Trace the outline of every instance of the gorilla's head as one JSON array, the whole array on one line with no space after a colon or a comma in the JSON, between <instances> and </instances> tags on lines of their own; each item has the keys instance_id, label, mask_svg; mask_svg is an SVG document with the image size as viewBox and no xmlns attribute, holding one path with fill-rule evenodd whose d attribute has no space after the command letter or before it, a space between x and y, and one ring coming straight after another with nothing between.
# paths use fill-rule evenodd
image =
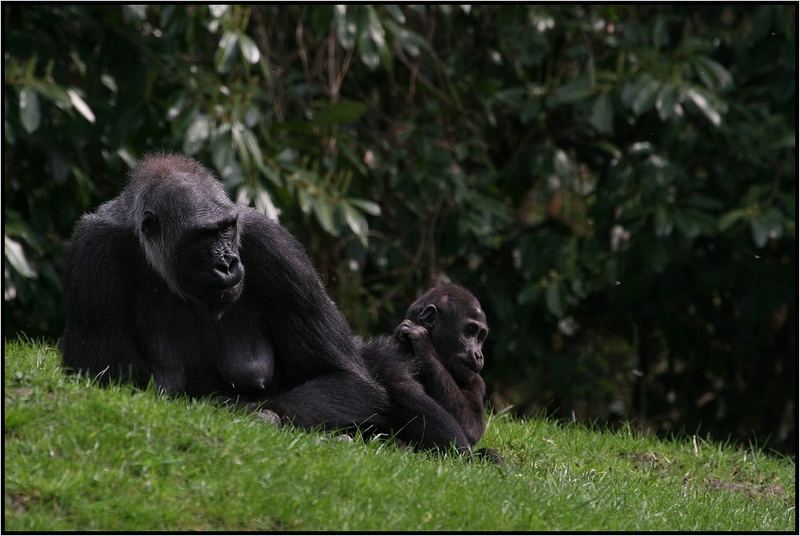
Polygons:
<instances>
[{"instance_id":1,"label":"gorilla's head","mask_svg":"<svg viewBox=\"0 0 800 536\"><path fill-rule=\"evenodd\" d=\"M244 283L244 268L239 258L240 238L238 224L239 209L227 196L222 186L209 171L190 158L171 155L167 158L157 155L144 158L133 170L128 192L133 197L131 219L148 263L160 275L172 292L186 299L201 302L213 309L221 309L240 298Z\"/></svg>"},{"instance_id":2,"label":"gorilla's head","mask_svg":"<svg viewBox=\"0 0 800 536\"><path fill-rule=\"evenodd\" d=\"M467 290L455 284L446 284L430 289L410 306L406 314L406 318L426 328L428 332L439 359L459 385L464 385L483 369L484 363L482 347L488 334L487 320L478 300Z\"/></svg>"}]
</instances>

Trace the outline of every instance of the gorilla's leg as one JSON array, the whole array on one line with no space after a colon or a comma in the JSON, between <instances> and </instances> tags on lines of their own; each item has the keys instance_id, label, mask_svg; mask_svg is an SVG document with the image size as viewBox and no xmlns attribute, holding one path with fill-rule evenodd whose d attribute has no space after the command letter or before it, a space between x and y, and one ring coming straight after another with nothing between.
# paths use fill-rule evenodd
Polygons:
<instances>
[{"instance_id":1,"label":"gorilla's leg","mask_svg":"<svg viewBox=\"0 0 800 536\"><path fill-rule=\"evenodd\" d=\"M388 425L395 433L396 437L412 445L419 450L427 450L431 449L444 450L454 446L460 453L472 453L469 442L457 420L420 388L399 388L395 386L392 391L392 411L384 417L389 420Z\"/></svg>"},{"instance_id":2,"label":"gorilla's leg","mask_svg":"<svg viewBox=\"0 0 800 536\"><path fill-rule=\"evenodd\" d=\"M339 371L318 376L291 389L267 400L264 407L278 413L281 417L299 427L308 428L320 426L327 428L345 428L362 425L368 425L388 404L388 398L385 391L379 384L347 371Z\"/></svg>"}]
</instances>

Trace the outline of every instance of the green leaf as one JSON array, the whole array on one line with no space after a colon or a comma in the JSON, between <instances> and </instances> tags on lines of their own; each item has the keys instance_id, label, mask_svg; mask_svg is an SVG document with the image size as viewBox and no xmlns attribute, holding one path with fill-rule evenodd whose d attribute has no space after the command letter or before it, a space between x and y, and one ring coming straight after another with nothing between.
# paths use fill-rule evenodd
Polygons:
<instances>
[{"instance_id":1,"label":"green leaf","mask_svg":"<svg viewBox=\"0 0 800 536\"><path fill-rule=\"evenodd\" d=\"M720 218L718 223L718 227L721 232L724 232L738 222L744 219L747 215L747 211L744 209L737 209L727 213Z\"/></svg>"},{"instance_id":2,"label":"green leaf","mask_svg":"<svg viewBox=\"0 0 800 536\"><path fill-rule=\"evenodd\" d=\"M20 243L14 240L8 236L4 234L4 254L5 258L13 269L22 276L26 278L36 278L36 273L30 265L27 259Z\"/></svg>"},{"instance_id":3,"label":"green leaf","mask_svg":"<svg viewBox=\"0 0 800 536\"><path fill-rule=\"evenodd\" d=\"M345 221L348 226L358 238L362 245L366 247L368 242L367 231L368 233L368 224L366 219L363 214L345 201L341 205Z\"/></svg>"},{"instance_id":4,"label":"green leaf","mask_svg":"<svg viewBox=\"0 0 800 536\"><path fill-rule=\"evenodd\" d=\"M41 83L36 83L36 91L48 99L61 109L64 110L68 110L72 108L72 103L69 95L65 89L57 84Z\"/></svg>"},{"instance_id":5,"label":"green leaf","mask_svg":"<svg viewBox=\"0 0 800 536\"><path fill-rule=\"evenodd\" d=\"M255 136L251 130L242 127L242 140L249 153L252 157L257 167L263 166L263 159L261 150Z\"/></svg>"},{"instance_id":6,"label":"green leaf","mask_svg":"<svg viewBox=\"0 0 800 536\"><path fill-rule=\"evenodd\" d=\"M696 221L684 212L675 212L675 222L677 227L685 237L692 239L697 237L700 233L700 227Z\"/></svg>"},{"instance_id":7,"label":"green leaf","mask_svg":"<svg viewBox=\"0 0 800 536\"><path fill-rule=\"evenodd\" d=\"M220 18L229 10L230 6L223 4L212 4L208 6L211 13L214 18Z\"/></svg>"},{"instance_id":8,"label":"green leaf","mask_svg":"<svg viewBox=\"0 0 800 536\"><path fill-rule=\"evenodd\" d=\"M672 232L673 226L673 221L666 206L660 205L656 207L654 219L655 231L656 236L663 237L669 236Z\"/></svg>"},{"instance_id":9,"label":"green leaf","mask_svg":"<svg viewBox=\"0 0 800 536\"><path fill-rule=\"evenodd\" d=\"M142 21L146 19L147 9L147 5L139 4L132 5L123 5L122 7L123 15L126 20L131 20L136 19Z\"/></svg>"},{"instance_id":10,"label":"green leaf","mask_svg":"<svg viewBox=\"0 0 800 536\"><path fill-rule=\"evenodd\" d=\"M249 63L254 64L259 62L261 54L255 42L249 37L243 34L238 34L238 40L240 49L243 56Z\"/></svg>"},{"instance_id":11,"label":"green leaf","mask_svg":"<svg viewBox=\"0 0 800 536\"><path fill-rule=\"evenodd\" d=\"M680 91L678 87L670 83L665 83L659 90L655 101L655 105L659 115L662 120L666 120L673 117L678 117L682 115L683 111L679 104L680 96Z\"/></svg>"},{"instance_id":12,"label":"green leaf","mask_svg":"<svg viewBox=\"0 0 800 536\"><path fill-rule=\"evenodd\" d=\"M269 165L264 162L259 168L262 174L275 185L280 187L284 185L279 172Z\"/></svg>"},{"instance_id":13,"label":"green leaf","mask_svg":"<svg viewBox=\"0 0 800 536\"><path fill-rule=\"evenodd\" d=\"M380 63L380 55L377 47L370 37L367 29L363 29L359 35L358 40L358 47L359 57L364 64L371 70L376 69Z\"/></svg>"},{"instance_id":14,"label":"green leaf","mask_svg":"<svg viewBox=\"0 0 800 536\"><path fill-rule=\"evenodd\" d=\"M19 96L20 120L25 130L30 134L36 131L40 124L40 112L39 101L37 92L30 88L25 88L20 91Z\"/></svg>"},{"instance_id":15,"label":"green leaf","mask_svg":"<svg viewBox=\"0 0 800 536\"><path fill-rule=\"evenodd\" d=\"M579 101L594 94L595 90L591 86L588 79L585 75L579 75L557 89L552 104L553 106L563 104Z\"/></svg>"},{"instance_id":16,"label":"green leaf","mask_svg":"<svg viewBox=\"0 0 800 536\"><path fill-rule=\"evenodd\" d=\"M265 215L269 218L275 221L279 221L279 217L281 212L274 204L270 195L263 187L257 187L254 205L257 210Z\"/></svg>"},{"instance_id":17,"label":"green leaf","mask_svg":"<svg viewBox=\"0 0 800 536\"><path fill-rule=\"evenodd\" d=\"M355 44L357 29L355 21L348 17L347 12L348 6L341 4L334 6L334 14L337 40L342 47L347 50L351 49ZM356 6L351 6L353 9L357 9Z\"/></svg>"},{"instance_id":18,"label":"green leaf","mask_svg":"<svg viewBox=\"0 0 800 536\"><path fill-rule=\"evenodd\" d=\"M253 106L249 106L246 111L244 118L245 125L249 128L253 128L257 124L261 118L261 115L257 107Z\"/></svg>"},{"instance_id":19,"label":"green leaf","mask_svg":"<svg viewBox=\"0 0 800 536\"><path fill-rule=\"evenodd\" d=\"M642 76L638 85L638 90L631 103L631 108L636 115L640 115L644 112L652 107L656 98L656 95L661 85L659 81L649 76Z\"/></svg>"},{"instance_id":20,"label":"green leaf","mask_svg":"<svg viewBox=\"0 0 800 536\"><path fill-rule=\"evenodd\" d=\"M755 219L751 221L751 228L753 240L758 248L763 248L766 244L768 240L769 235L769 231L767 227L761 224L759 220Z\"/></svg>"},{"instance_id":21,"label":"green leaf","mask_svg":"<svg viewBox=\"0 0 800 536\"><path fill-rule=\"evenodd\" d=\"M599 96L598 96L594 103L591 116L589 120L592 125L601 133L611 133L613 130L613 108L610 96L607 92Z\"/></svg>"},{"instance_id":22,"label":"green leaf","mask_svg":"<svg viewBox=\"0 0 800 536\"><path fill-rule=\"evenodd\" d=\"M541 98L535 97L531 97L527 99L522 107L520 114L520 121L524 124L528 124L537 117L541 110L543 101Z\"/></svg>"},{"instance_id":23,"label":"green leaf","mask_svg":"<svg viewBox=\"0 0 800 536\"><path fill-rule=\"evenodd\" d=\"M548 310L555 316L559 318L563 317L565 312L564 307L564 299L562 285L557 281L553 282L547 287L545 297Z\"/></svg>"},{"instance_id":24,"label":"green leaf","mask_svg":"<svg viewBox=\"0 0 800 536\"><path fill-rule=\"evenodd\" d=\"M706 87L710 89L726 89L732 85L732 77L728 71L720 64L714 60L704 56L695 59L694 66L696 71Z\"/></svg>"},{"instance_id":25,"label":"green leaf","mask_svg":"<svg viewBox=\"0 0 800 536\"><path fill-rule=\"evenodd\" d=\"M769 208L751 220L751 228L754 242L758 248L763 248L769 239L777 239L782 236L783 226L783 219L781 214L776 208Z\"/></svg>"},{"instance_id":26,"label":"green leaf","mask_svg":"<svg viewBox=\"0 0 800 536\"><path fill-rule=\"evenodd\" d=\"M75 89L70 88L66 91L69 97L72 105L85 119L91 123L95 123L95 118L94 114L90 108L80 96Z\"/></svg>"},{"instance_id":27,"label":"green leaf","mask_svg":"<svg viewBox=\"0 0 800 536\"><path fill-rule=\"evenodd\" d=\"M675 223L679 231L685 236L690 239L694 239L701 234L717 227L717 220L705 213L695 209L687 209L674 214Z\"/></svg>"},{"instance_id":28,"label":"green leaf","mask_svg":"<svg viewBox=\"0 0 800 536\"><path fill-rule=\"evenodd\" d=\"M690 195L686 202L687 204L698 209L706 211L714 211L722 209L725 206L721 200L697 193Z\"/></svg>"},{"instance_id":29,"label":"green leaf","mask_svg":"<svg viewBox=\"0 0 800 536\"><path fill-rule=\"evenodd\" d=\"M414 57L419 56L421 50L430 50L428 42L418 34L401 26L390 20L384 21L385 27L390 31L396 40L408 54Z\"/></svg>"},{"instance_id":30,"label":"green leaf","mask_svg":"<svg viewBox=\"0 0 800 536\"><path fill-rule=\"evenodd\" d=\"M367 12L367 21L366 26L362 28L359 37L359 54L362 61L369 69L374 70L380 63L382 59L387 67L391 68L391 55L387 46L385 36L385 32L375 9L371 6L366 6Z\"/></svg>"},{"instance_id":31,"label":"green leaf","mask_svg":"<svg viewBox=\"0 0 800 536\"><path fill-rule=\"evenodd\" d=\"M517 296L517 303L520 305L526 305L534 302L538 300L540 295L542 291L542 287L538 284L531 284Z\"/></svg>"},{"instance_id":32,"label":"green leaf","mask_svg":"<svg viewBox=\"0 0 800 536\"><path fill-rule=\"evenodd\" d=\"M406 22L406 18L402 11L398 5L391 4L387 4L383 6L386 10L398 23L403 24Z\"/></svg>"},{"instance_id":33,"label":"green leaf","mask_svg":"<svg viewBox=\"0 0 800 536\"><path fill-rule=\"evenodd\" d=\"M653 30L653 43L656 48L664 48L669 42L668 23L666 17L659 16L656 20Z\"/></svg>"},{"instance_id":34,"label":"green leaf","mask_svg":"<svg viewBox=\"0 0 800 536\"><path fill-rule=\"evenodd\" d=\"M574 173L573 165L566 153L561 149L556 149L553 154L553 167L557 175L564 178L571 177Z\"/></svg>"},{"instance_id":35,"label":"green leaf","mask_svg":"<svg viewBox=\"0 0 800 536\"><path fill-rule=\"evenodd\" d=\"M221 73L227 73L230 69L234 52L239 39L239 34L232 32L225 32L220 40L215 60L217 71Z\"/></svg>"},{"instance_id":36,"label":"green leaf","mask_svg":"<svg viewBox=\"0 0 800 536\"><path fill-rule=\"evenodd\" d=\"M721 117L720 113L711 103L708 94L696 88L693 87L686 90L685 94L706 117L715 126L719 126L721 122Z\"/></svg>"},{"instance_id":37,"label":"green leaf","mask_svg":"<svg viewBox=\"0 0 800 536\"><path fill-rule=\"evenodd\" d=\"M310 212L313 200L313 199L304 188L300 188L297 193L300 207L303 214L307 214Z\"/></svg>"},{"instance_id":38,"label":"green leaf","mask_svg":"<svg viewBox=\"0 0 800 536\"><path fill-rule=\"evenodd\" d=\"M214 167L221 172L232 163L235 159L234 151L231 142L230 135L218 128L212 137L210 142L211 156Z\"/></svg>"},{"instance_id":39,"label":"green leaf","mask_svg":"<svg viewBox=\"0 0 800 536\"><path fill-rule=\"evenodd\" d=\"M376 216L380 216L381 212L381 208L377 203L370 201L362 199L349 199L349 203L359 208L363 211L371 215Z\"/></svg>"},{"instance_id":40,"label":"green leaf","mask_svg":"<svg viewBox=\"0 0 800 536\"><path fill-rule=\"evenodd\" d=\"M355 122L363 115L367 108L362 102L344 99L339 102L326 107L316 112L314 118L313 123L320 125L326 125Z\"/></svg>"},{"instance_id":41,"label":"green leaf","mask_svg":"<svg viewBox=\"0 0 800 536\"><path fill-rule=\"evenodd\" d=\"M107 74L103 74L100 78L102 84L107 88L113 93L118 93L118 87L115 80L112 76Z\"/></svg>"},{"instance_id":42,"label":"green leaf","mask_svg":"<svg viewBox=\"0 0 800 536\"><path fill-rule=\"evenodd\" d=\"M232 138L238 154L239 160L244 167L249 167L251 162L251 155L244 138L243 129L239 123L233 125L231 129Z\"/></svg>"},{"instance_id":43,"label":"green leaf","mask_svg":"<svg viewBox=\"0 0 800 536\"><path fill-rule=\"evenodd\" d=\"M122 147L117 150L117 154L126 164L129 168L133 168L136 164L136 159L127 147Z\"/></svg>"},{"instance_id":44,"label":"green leaf","mask_svg":"<svg viewBox=\"0 0 800 536\"><path fill-rule=\"evenodd\" d=\"M311 206L319 224L326 232L334 236L338 236L339 232L333 218L333 208L330 204L327 199L311 196Z\"/></svg>"},{"instance_id":45,"label":"green leaf","mask_svg":"<svg viewBox=\"0 0 800 536\"><path fill-rule=\"evenodd\" d=\"M210 134L212 126L211 121L205 114L197 114L190 125L187 129L184 138L183 151L190 155L196 154L203 146Z\"/></svg>"}]
</instances>

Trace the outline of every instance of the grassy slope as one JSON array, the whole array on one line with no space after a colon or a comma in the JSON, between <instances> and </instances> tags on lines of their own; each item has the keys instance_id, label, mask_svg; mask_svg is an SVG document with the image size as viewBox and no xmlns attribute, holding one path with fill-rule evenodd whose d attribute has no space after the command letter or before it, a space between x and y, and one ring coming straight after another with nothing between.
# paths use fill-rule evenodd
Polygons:
<instances>
[{"instance_id":1,"label":"grassy slope","mask_svg":"<svg viewBox=\"0 0 800 536\"><path fill-rule=\"evenodd\" d=\"M499 449L510 463L505 467L418 454L380 442L341 442L328 435L273 428L252 416L186 400L171 400L127 389L98 389L60 374L57 351L34 345L12 343L5 346L4 408L5 530L513 530L794 530L795 466L790 460L698 440L696 452L691 441L663 442L627 432L605 433L539 420L522 422L505 417L492 419L482 445Z\"/></svg>"}]
</instances>

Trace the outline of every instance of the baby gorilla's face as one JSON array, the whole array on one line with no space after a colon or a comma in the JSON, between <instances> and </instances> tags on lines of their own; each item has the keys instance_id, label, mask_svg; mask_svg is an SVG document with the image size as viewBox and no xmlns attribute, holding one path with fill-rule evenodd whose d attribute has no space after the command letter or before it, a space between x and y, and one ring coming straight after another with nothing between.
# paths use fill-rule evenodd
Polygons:
<instances>
[{"instance_id":1,"label":"baby gorilla's face","mask_svg":"<svg viewBox=\"0 0 800 536\"><path fill-rule=\"evenodd\" d=\"M424 307L418 317L418 322L428 329L438 358L458 383L463 385L480 373L484 365L482 347L488 334L488 328L485 315L477 299L465 290L459 288L459 292L431 296L431 302Z\"/></svg>"}]
</instances>

